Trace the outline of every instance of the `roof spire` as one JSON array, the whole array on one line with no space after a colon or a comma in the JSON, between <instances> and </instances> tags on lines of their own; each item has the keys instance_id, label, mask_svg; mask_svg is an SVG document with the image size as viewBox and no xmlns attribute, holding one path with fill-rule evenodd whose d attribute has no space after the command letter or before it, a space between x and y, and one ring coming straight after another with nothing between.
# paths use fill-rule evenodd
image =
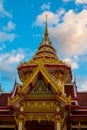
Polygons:
<instances>
[{"instance_id":1,"label":"roof spire","mask_svg":"<svg viewBox=\"0 0 87 130\"><path fill-rule=\"evenodd\" d=\"M74 80L75 86L76 84L76 77L75 75Z\"/></svg>"},{"instance_id":2,"label":"roof spire","mask_svg":"<svg viewBox=\"0 0 87 130\"><path fill-rule=\"evenodd\" d=\"M46 22L45 31L44 35L46 39L48 36L48 29L47 18L47 13L46 15Z\"/></svg>"},{"instance_id":3,"label":"roof spire","mask_svg":"<svg viewBox=\"0 0 87 130\"><path fill-rule=\"evenodd\" d=\"M16 76L15 79L14 85L16 85L17 81Z\"/></svg>"},{"instance_id":4,"label":"roof spire","mask_svg":"<svg viewBox=\"0 0 87 130\"><path fill-rule=\"evenodd\" d=\"M2 89L1 83L0 85L0 92L3 92Z\"/></svg>"}]
</instances>

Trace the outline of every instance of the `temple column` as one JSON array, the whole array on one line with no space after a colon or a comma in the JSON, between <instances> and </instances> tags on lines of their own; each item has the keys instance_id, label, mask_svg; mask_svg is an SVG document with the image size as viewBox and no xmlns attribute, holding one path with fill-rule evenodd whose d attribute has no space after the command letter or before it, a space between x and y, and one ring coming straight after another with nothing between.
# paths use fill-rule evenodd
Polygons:
<instances>
[{"instance_id":1,"label":"temple column","mask_svg":"<svg viewBox=\"0 0 87 130\"><path fill-rule=\"evenodd\" d=\"M56 111L57 112L55 118L55 130L61 130L60 117L60 111L59 104L57 104Z\"/></svg>"},{"instance_id":2,"label":"temple column","mask_svg":"<svg viewBox=\"0 0 87 130\"><path fill-rule=\"evenodd\" d=\"M61 130L61 127L60 122L61 121L57 120L55 122L55 130Z\"/></svg>"},{"instance_id":3,"label":"temple column","mask_svg":"<svg viewBox=\"0 0 87 130\"><path fill-rule=\"evenodd\" d=\"M64 125L62 129L63 130L67 130L67 124L65 122ZM70 130L71 130L71 129L70 128Z\"/></svg>"},{"instance_id":4,"label":"temple column","mask_svg":"<svg viewBox=\"0 0 87 130\"><path fill-rule=\"evenodd\" d=\"M20 114L18 120L18 130L26 130L25 127L25 123L23 114Z\"/></svg>"},{"instance_id":5,"label":"temple column","mask_svg":"<svg viewBox=\"0 0 87 130\"><path fill-rule=\"evenodd\" d=\"M78 130L81 130L81 124L82 123L78 122Z\"/></svg>"},{"instance_id":6,"label":"temple column","mask_svg":"<svg viewBox=\"0 0 87 130\"><path fill-rule=\"evenodd\" d=\"M20 107L20 111L18 119L18 130L26 130L25 127L25 122L24 117L25 119L24 114L24 109L23 102Z\"/></svg>"},{"instance_id":7,"label":"temple column","mask_svg":"<svg viewBox=\"0 0 87 130\"><path fill-rule=\"evenodd\" d=\"M23 130L23 127L22 129L23 125L22 121L19 121L18 128L18 130Z\"/></svg>"}]
</instances>

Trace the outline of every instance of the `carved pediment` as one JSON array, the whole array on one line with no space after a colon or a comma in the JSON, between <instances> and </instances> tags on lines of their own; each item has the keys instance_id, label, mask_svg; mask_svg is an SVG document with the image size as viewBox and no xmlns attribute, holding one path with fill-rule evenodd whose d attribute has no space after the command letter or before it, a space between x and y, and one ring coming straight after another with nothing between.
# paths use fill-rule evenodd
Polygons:
<instances>
[{"instance_id":1,"label":"carved pediment","mask_svg":"<svg viewBox=\"0 0 87 130\"><path fill-rule=\"evenodd\" d=\"M47 85L41 80L39 80L35 85L31 92L28 94L28 97L54 97L54 94L49 90Z\"/></svg>"}]
</instances>

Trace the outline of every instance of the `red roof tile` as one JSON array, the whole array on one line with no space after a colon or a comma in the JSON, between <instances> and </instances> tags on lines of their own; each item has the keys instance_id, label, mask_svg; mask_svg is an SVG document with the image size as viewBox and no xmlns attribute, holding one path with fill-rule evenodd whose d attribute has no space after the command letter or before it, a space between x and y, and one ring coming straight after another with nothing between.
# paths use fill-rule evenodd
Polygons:
<instances>
[{"instance_id":1,"label":"red roof tile","mask_svg":"<svg viewBox=\"0 0 87 130\"><path fill-rule=\"evenodd\" d=\"M71 97L75 97L74 90L74 85L72 84L70 85L65 85L65 92L67 97L71 95Z\"/></svg>"},{"instance_id":2,"label":"red roof tile","mask_svg":"<svg viewBox=\"0 0 87 130\"><path fill-rule=\"evenodd\" d=\"M8 96L11 94L9 93L0 93L0 107L4 106L8 106L7 105Z\"/></svg>"},{"instance_id":3,"label":"red roof tile","mask_svg":"<svg viewBox=\"0 0 87 130\"><path fill-rule=\"evenodd\" d=\"M78 92L77 94L79 98L78 102L79 104L79 105L83 106L87 106L87 92Z\"/></svg>"}]
</instances>

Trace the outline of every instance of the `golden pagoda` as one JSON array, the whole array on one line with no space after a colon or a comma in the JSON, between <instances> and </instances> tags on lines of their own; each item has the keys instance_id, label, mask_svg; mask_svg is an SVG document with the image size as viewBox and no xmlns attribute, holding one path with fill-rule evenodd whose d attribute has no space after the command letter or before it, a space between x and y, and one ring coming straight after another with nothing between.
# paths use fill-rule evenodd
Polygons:
<instances>
[{"instance_id":1,"label":"golden pagoda","mask_svg":"<svg viewBox=\"0 0 87 130\"><path fill-rule=\"evenodd\" d=\"M0 103L1 104L0 111L0 130L53 130L75 130L85 128L87 129L87 104L84 108L84 104L81 108L81 100L79 100L81 93L77 91L76 82L72 82L72 71L70 66L66 65L63 61L59 59L53 46L50 40L48 32L47 18L47 14L46 17L46 22L44 34L43 38L39 47L36 53L30 61L24 62L19 65L17 69L18 71L19 77L22 83L23 84L19 84L15 81L14 87L12 93L7 94L3 92L1 92ZM3 99L5 96L5 103L3 102L2 104L1 98ZM82 109L85 109L84 113ZM81 112L83 112L82 114L81 116Z\"/></svg>"}]
</instances>

